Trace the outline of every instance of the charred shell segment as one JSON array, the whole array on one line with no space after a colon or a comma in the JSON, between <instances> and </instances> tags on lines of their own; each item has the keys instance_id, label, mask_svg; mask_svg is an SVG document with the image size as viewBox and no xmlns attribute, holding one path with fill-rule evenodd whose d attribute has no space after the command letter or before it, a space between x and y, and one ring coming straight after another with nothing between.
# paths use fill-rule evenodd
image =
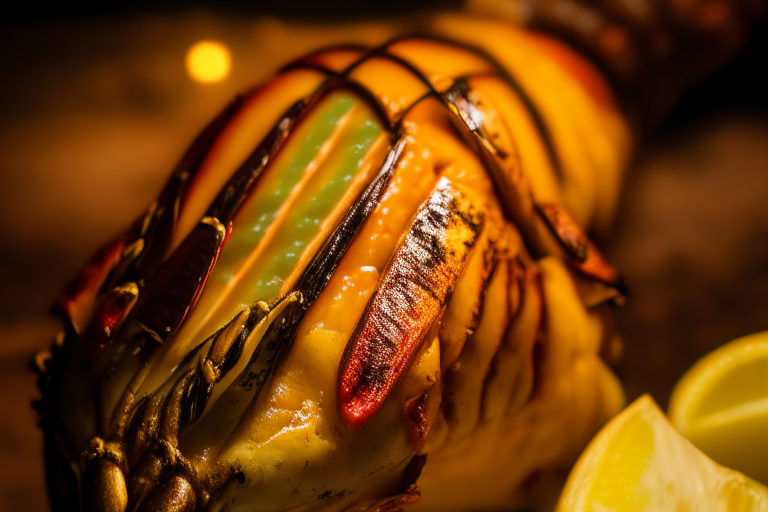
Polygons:
<instances>
[{"instance_id":1,"label":"charred shell segment","mask_svg":"<svg viewBox=\"0 0 768 512\"><path fill-rule=\"evenodd\" d=\"M539 214L547 223L549 227L563 246L571 256L580 262L585 262L587 255L587 244L588 240L582 231L573 221L564 209L553 203L540 203L535 206Z\"/></svg>"},{"instance_id":2,"label":"charred shell segment","mask_svg":"<svg viewBox=\"0 0 768 512\"><path fill-rule=\"evenodd\" d=\"M89 260L85 266L67 286L62 294L58 299L54 307L58 311L62 312L76 333L82 333L90 320L96 300L99 289L113 267L119 262L122 251L126 244L125 236L121 236L99 249Z\"/></svg>"},{"instance_id":3,"label":"charred shell segment","mask_svg":"<svg viewBox=\"0 0 768 512\"><path fill-rule=\"evenodd\" d=\"M417 214L411 227L381 278L378 288L347 346L339 372L339 404L344 422L355 431L361 429L379 410L395 385L399 381L426 333L441 312L462 271L483 223L483 215L471 201L446 180L441 180L433 193Z\"/></svg>"},{"instance_id":4,"label":"charred shell segment","mask_svg":"<svg viewBox=\"0 0 768 512\"><path fill-rule=\"evenodd\" d=\"M588 239L579 226L575 224L566 211L554 202L536 205L538 214L546 221L548 226L568 253L570 262L580 273L589 278L594 279L615 290L602 300L610 298L621 301L626 294L625 286L617 270L607 262L595 245Z\"/></svg>"},{"instance_id":5,"label":"charred shell segment","mask_svg":"<svg viewBox=\"0 0 768 512\"><path fill-rule=\"evenodd\" d=\"M365 308L368 298L375 288L381 271L385 268L401 237L408 229L416 212L437 182L436 169L430 166L430 158L425 157L426 149L408 136L397 142L389 153L382 169L340 224L296 283L296 289L301 289L308 298L319 296L329 282L329 287L307 313L311 316L304 323L311 329L319 328L334 331L339 338L349 339L356 321ZM335 306L356 303L354 309L334 310ZM338 245L348 246L344 253L333 248ZM335 272L329 272L335 265L339 265Z\"/></svg>"},{"instance_id":6,"label":"charred shell segment","mask_svg":"<svg viewBox=\"0 0 768 512\"><path fill-rule=\"evenodd\" d=\"M532 193L527 177L523 172L516 145L504 122L500 117L495 107L480 90L471 86L468 80L459 79L441 95L443 100L453 114L457 127L482 159L497 193L501 199L500 203L507 216L521 232L528 247L534 255L559 254L563 251L547 234L535 212Z\"/></svg>"},{"instance_id":7,"label":"charred shell segment","mask_svg":"<svg viewBox=\"0 0 768 512\"><path fill-rule=\"evenodd\" d=\"M145 239L140 236L151 220L152 213L156 208L156 204L153 204L145 216L139 227L137 222L126 234L126 240L136 235L135 239L126 246L122 251L119 261L115 264L102 284L98 294L101 297L115 287L127 282L131 282L128 276L132 275L136 275L135 268L137 261L144 253L145 246L147 245Z\"/></svg>"},{"instance_id":8,"label":"charred shell segment","mask_svg":"<svg viewBox=\"0 0 768 512\"><path fill-rule=\"evenodd\" d=\"M523 172L519 155L514 141L508 129L496 108L483 93L493 79L484 77L480 79L473 79L472 83L479 82L480 88L472 86L468 80L458 80L442 94L443 99L459 121L459 127L473 144L478 154L482 156L487 170L501 199L501 203L507 215L522 233L527 245L535 255L555 254L561 256L562 248L547 232L535 210L532 192L527 176Z\"/></svg>"},{"instance_id":9,"label":"charred shell segment","mask_svg":"<svg viewBox=\"0 0 768 512\"><path fill-rule=\"evenodd\" d=\"M558 155L548 128L535 104L513 76L482 51L441 41L424 39L406 40L386 45L384 51L391 52L416 67L418 75L427 80L437 90L441 90L443 98L478 143L478 153L486 157L486 164L498 190L505 199L502 203L507 211L525 233L527 241L541 254L552 253L552 243L544 237L536 215L532 211L532 190L538 200L560 201L555 181L546 177L562 175ZM568 69L576 67L583 82L590 85L590 90L609 110L606 120L594 115L587 117L593 128L595 123L614 121L610 94L601 87L602 82L591 75L589 67L557 45L550 43L546 48L557 64ZM612 152L598 139L599 147L580 144L590 151L588 166L596 170L617 167L616 163L609 161ZM523 135L525 157L531 164L528 173L523 174L518 151L507 127L499 116L504 113L503 119L520 127L515 133ZM426 55L438 48L452 53L455 61L449 69L434 69ZM496 101L488 106L483 93L489 89ZM573 94L579 105L585 104L582 91L576 90ZM585 274L602 280L609 272L600 265L600 278L589 272ZM586 246L586 237L577 258L583 259ZM526 117L535 125L518 126ZM571 173L583 180L587 174L583 172ZM542 144L544 153L533 149ZM526 136L532 133L538 135L529 140ZM613 183L612 193L619 184ZM465 74L456 73L460 68ZM583 189L576 183L575 188ZM601 133L606 130L595 129Z\"/></svg>"},{"instance_id":10,"label":"charred shell segment","mask_svg":"<svg viewBox=\"0 0 768 512\"><path fill-rule=\"evenodd\" d=\"M228 232L227 228L217 219L212 217L205 217L163 265L154 278L147 285L142 294L142 299L137 308L136 317L138 322L155 339L161 343L173 336L189 312L194 306L217 259Z\"/></svg>"},{"instance_id":11,"label":"charred shell segment","mask_svg":"<svg viewBox=\"0 0 768 512\"><path fill-rule=\"evenodd\" d=\"M587 258L577 267L584 275L598 280L608 285L617 291L616 299L621 302L626 294L626 287L623 280L617 270L611 265L607 261L592 241L587 241Z\"/></svg>"},{"instance_id":12,"label":"charred shell segment","mask_svg":"<svg viewBox=\"0 0 768 512\"><path fill-rule=\"evenodd\" d=\"M512 157L517 153L520 168L536 202L548 202L561 203L562 170L550 136L538 112L520 88L509 87L509 81L502 75L484 75L467 77L466 82L471 92L467 98L483 113L482 124L486 139L493 143L495 149Z\"/></svg>"},{"instance_id":13,"label":"charred shell segment","mask_svg":"<svg viewBox=\"0 0 768 512\"><path fill-rule=\"evenodd\" d=\"M502 199L501 204L511 218L526 235L532 231L532 198L528 184L523 175L516 149L504 126L491 124L493 117L488 115L489 107L483 108L476 94L474 96L466 80L458 80L441 95L451 110L459 119L477 145L477 151L483 158L489 173Z\"/></svg>"},{"instance_id":14,"label":"charred shell segment","mask_svg":"<svg viewBox=\"0 0 768 512\"><path fill-rule=\"evenodd\" d=\"M84 338L89 345L86 349L86 357L94 357L111 341L135 303L138 297L139 289L137 284L132 282L114 288L103 298L90 324L89 329Z\"/></svg>"},{"instance_id":15,"label":"charred shell segment","mask_svg":"<svg viewBox=\"0 0 768 512\"><path fill-rule=\"evenodd\" d=\"M482 158L486 168L501 199L501 204L506 214L522 232L529 248L535 255L552 254L560 254L561 248L546 233L534 211L532 192L526 174L523 174L521 163L515 143L504 122L500 117L495 107L479 89L471 86L468 80L459 79L443 93L442 97L449 109L454 113L458 128ZM487 85L489 79L481 80L482 85Z\"/></svg>"},{"instance_id":16,"label":"charred shell segment","mask_svg":"<svg viewBox=\"0 0 768 512\"><path fill-rule=\"evenodd\" d=\"M458 358L467 340L474 332L480 319L483 305L484 295L497 258L496 245L501 234L500 215L495 215L492 210L487 216L485 224L472 253L448 303L440 328L439 335L441 346L440 354L441 358L441 371L447 370Z\"/></svg>"}]
</instances>

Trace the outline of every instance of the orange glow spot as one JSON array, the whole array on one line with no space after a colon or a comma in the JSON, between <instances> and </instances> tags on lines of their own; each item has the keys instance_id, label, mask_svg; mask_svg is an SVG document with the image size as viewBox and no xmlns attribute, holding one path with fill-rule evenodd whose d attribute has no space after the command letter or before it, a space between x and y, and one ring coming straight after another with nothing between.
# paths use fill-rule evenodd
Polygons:
<instances>
[{"instance_id":1,"label":"orange glow spot","mask_svg":"<svg viewBox=\"0 0 768 512\"><path fill-rule=\"evenodd\" d=\"M192 46L186 53L185 62L187 71L191 78L196 81L208 83L218 82L224 79L229 75L231 62L231 57L229 49L224 45L215 41L200 41Z\"/></svg>"}]
</instances>

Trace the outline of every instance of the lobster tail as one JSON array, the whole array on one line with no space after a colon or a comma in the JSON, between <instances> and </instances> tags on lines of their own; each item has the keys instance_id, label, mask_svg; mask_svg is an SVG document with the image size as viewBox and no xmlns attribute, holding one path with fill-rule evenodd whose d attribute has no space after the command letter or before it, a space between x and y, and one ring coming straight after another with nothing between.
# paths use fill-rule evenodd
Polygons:
<instances>
[{"instance_id":1,"label":"lobster tail","mask_svg":"<svg viewBox=\"0 0 768 512\"><path fill-rule=\"evenodd\" d=\"M344 47L321 50L288 65L270 82L237 100L194 144L149 212L92 260L59 302L68 327L43 366L45 431L53 455L67 462L80 491L68 493L71 509L123 511L197 510L392 509L417 502L421 486L426 507L493 509L510 504L529 475L563 466L598 426L621 406L622 391L609 369L618 343L605 317L612 304L623 301L622 281L585 233L609 223L630 144L628 128L604 81L586 62L552 40L503 25L437 19L434 37L402 37L376 48Z\"/></svg>"}]
</instances>

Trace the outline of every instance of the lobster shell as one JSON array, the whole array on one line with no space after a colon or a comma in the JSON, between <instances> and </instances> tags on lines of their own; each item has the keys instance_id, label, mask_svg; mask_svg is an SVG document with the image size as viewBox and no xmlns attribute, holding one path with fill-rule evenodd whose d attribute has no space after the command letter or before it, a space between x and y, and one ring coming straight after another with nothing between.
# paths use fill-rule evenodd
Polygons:
<instances>
[{"instance_id":1,"label":"lobster shell","mask_svg":"<svg viewBox=\"0 0 768 512\"><path fill-rule=\"evenodd\" d=\"M622 391L610 370L618 343L608 321L610 305L624 299L621 279L584 233L609 222L629 148L628 128L604 81L588 63L552 39L499 24L442 18L435 23L436 36L399 38L376 48L349 46L321 50L288 65L270 82L235 100L192 144L151 209L89 261L56 303L66 327L50 353L39 356L50 492L56 509L98 511L392 509L414 504L431 509L496 509L516 503L526 477L566 465L599 425L622 406Z\"/></svg>"}]
</instances>

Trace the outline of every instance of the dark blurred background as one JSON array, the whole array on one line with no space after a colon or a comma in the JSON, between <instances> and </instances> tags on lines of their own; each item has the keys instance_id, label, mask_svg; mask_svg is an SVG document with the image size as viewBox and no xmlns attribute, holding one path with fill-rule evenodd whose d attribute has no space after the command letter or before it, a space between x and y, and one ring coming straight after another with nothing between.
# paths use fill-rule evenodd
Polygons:
<instances>
[{"instance_id":1,"label":"dark blurred background","mask_svg":"<svg viewBox=\"0 0 768 512\"><path fill-rule=\"evenodd\" d=\"M457 7L459 1L417 0L378 2L282 0L274 3L232 0L188 2L167 0L158 2L106 2L95 8L62 3L44 8L35 2L19 3L5 12L0 24L0 287L0 510L47 510L42 471L41 439L29 403L36 394L33 375L24 369L33 352L47 347L58 326L46 313L58 292L99 245L129 223L149 204L191 138L233 95L268 77L285 61L321 45L344 41L378 42L392 33L394 21L418 11ZM643 142L627 179L624 198L614 230L601 241L612 262L623 272L632 293L626 306L616 312L626 343L622 373L630 400L648 390L665 407L672 384L697 357L733 337L768 328L768 81L764 72L768 57L767 25L762 21L739 54L684 96L652 138ZM183 60L188 47L202 39L218 39L232 50L232 70L226 81L210 84L194 83L185 72Z\"/></svg>"}]
</instances>

